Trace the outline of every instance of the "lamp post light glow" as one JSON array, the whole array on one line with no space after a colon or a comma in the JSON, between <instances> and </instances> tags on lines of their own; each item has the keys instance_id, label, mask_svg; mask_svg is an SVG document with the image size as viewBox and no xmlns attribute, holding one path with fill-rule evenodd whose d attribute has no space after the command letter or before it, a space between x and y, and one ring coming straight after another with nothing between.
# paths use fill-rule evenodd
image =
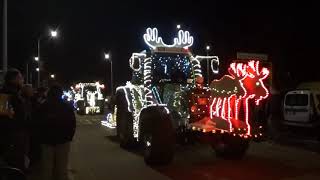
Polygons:
<instances>
[{"instance_id":1,"label":"lamp post light glow","mask_svg":"<svg viewBox=\"0 0 320 180\"><path fill-rule=\"evenodd\" d=\"M51 30L50 33L51 37L55 37L53 38L57 37L58 34L56 30Z\"/></svg>"},{"instance_id":2,"label":"lamp post light glow","mask_svg":"<svg viewBox=\"0 0 320 180\"><path fill-rule=\"evenodd\" d=\"M41 71L40 67L41 69L41 65L40 61L43 61L41 60L40 51L41 53L40 48L40 44L41 40L43 37L44 36L40 35L37 41L37 49L38 53L37 58L35 56L35 61L37 61L38 63L38 69L37 67L38 71L37 69L38 73L38 81L37 86L40 87L41 85L41 77L40 79L41 72L39 71ZM51 37L53 38L55 38L59 35L58 34L57 30L49 30L49 35L46 35Z\"/></svg>"},{"instance_id":3,"label":"lamp post light glow","mask_svg":"<svg viewBox=\"0 0 320 180\"><path fill-rule=\"evenodd\" d=\"M105 53L104 55L106 60L109 60L110 58L110 54L109 53Z\"/></svg>"},{"instance_id":4,"label":"lamp post light glow","mask_svg":"<svg viewBox=\"0 0 320 180\"><path fill-rule=\"evenodd\" d=\"M181 26L179 23L176 27L177 27L178 30L179 28L180 30Z\"/></svg>"},{"instance_id":5,"label":"lamp post light glow","mask_svg":"<svg viewBox=\"0 0 320 180\"><path fill-rule=\"evenodd\" d=\"M39 68L36 68L36 71L39 72Z\"/></svg>"},{"instance_id":6,"label":"lamp post light glow","mask_svg":"<svg viewBox=\"0 0 320 180\"><path fill-rule=\"evenodd\" d=\"M53 79L56 77L54 76L56 75L52 74L49 76Z\"/></svg>"},{"instance_id":7,"label":"lamp post light glow","mask_svg":"<svg viewBox=\"0 0 320 180\"><path fill-rule=\"evenodd\" d=\"M111 95L113 95L113 67L110 53L106 53L105 52L104 57L106 61L106 62L110 62L110 74L111 88L110 87L111 91Z\"/></svg>"},{"instance_id":8,"label":"lamp post light glow","mask_svg":"<svg viewBox=\"0 0 320 180\"><path fill-rule=\"evenodd\" d=\"M209 65L210 67L209 59L207 59L207 83L209 86L210 80L210 70ZM208 44L206 47L206 51L207 57L209 54L209 52L211 48Z\"/></svg>"}]
</instances>

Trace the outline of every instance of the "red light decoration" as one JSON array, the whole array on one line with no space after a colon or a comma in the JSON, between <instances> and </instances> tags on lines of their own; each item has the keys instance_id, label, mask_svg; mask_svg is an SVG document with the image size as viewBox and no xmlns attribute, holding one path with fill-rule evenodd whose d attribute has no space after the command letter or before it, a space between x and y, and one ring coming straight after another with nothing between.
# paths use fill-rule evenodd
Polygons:
<instances>
[{"instance_id":1,"label":"red light decoration","mask_svg":"<svg viewBox=\"0 0 320 180\"><path fill-rule=\"evenodd\" d=\"M217 117L221 117L229 122L229 130L232 131L232 126L231 119L239 120L239 114L241 106L241 103L243 103L242 109L244 110L245 116L243 120L246 124L247 128L247 135L251 135L251 128L249 118L249 108L248 104L250 99L254 99L256 105L258 105L261 100L265 99L269 96L269 92L262 81L267 78L269 74L269 70L267 68L263 68L260 72L259 67L259 61L251 61L246 64L240 63L232 63L228 70L230 75L225 75L219 80L215 80L211 82L210 86L214 98L212 99L210 107L210 118L213 119L213 116Z\"/></svg>"},{"instance_id":2,"label":"red light decoration","mask_svg":"<svg viewBox=\"0 0 320 180\"><path fill-rule=\"evenodd\" d=\"M198 98L197 100L199 105L204 105L208 104L208 98Z\"/></svg>"},{"instance_id":3,"label":"red light decoration","mask_svg":"<svg viewBox=\"0 0 320 180\"><path fill-rule=\"evenodd\" d=\"M191 108L191 112L194 113L196 111L197 107L193 105Z\"/></svg>"},{"instance_id":4,"label":"red light decoration","mask_svg":"<svg viewBox=\"0 0 320 180\"><path fill-rule=\"evenodd\" d=\"M232 118L231 114L232 108L230 107L233 107L233 104L230 104L235 100L232 101L230 100L237 97L233 94L233 96L232 94L229 98L228 96L228 118L229 128L231 131L232 127L231 118Z\"/></svg>"},{"instance_id":5,"label":"red light decoration","mask_svg":"<svg viewBox=\"0 0 320 180\"><path fill-rule=\"evenodd\" d=\"M220 112L219 114L221 107L221 102L222 102L221 98L218 98L216 106L216 112L215 113L218 118L220 116Z\"/></svg>"},{"instance_id":6,"label":"red light decoration","mask_svg":"<svg viewBox=\"0 0 320 180\"><path fill-rule=\"evenodd\" d=\"M216 98L213 98L212 102L210 106L210 118L213 119L214 113L212 110L214 105L216 101Z\"/></svg>"},{"instance_id":7,"label":"red light decoration","mask_svg":"<svg viewBox=\"0 0 320 180\"><path fill-rule=\"evenodd\" d=\"M226 98L223 98L223 100L221 112L221 118L226 119L225 115L226 113L225 114L226 109L225 111L226 102Z\"/></svg>"}]
</instances>

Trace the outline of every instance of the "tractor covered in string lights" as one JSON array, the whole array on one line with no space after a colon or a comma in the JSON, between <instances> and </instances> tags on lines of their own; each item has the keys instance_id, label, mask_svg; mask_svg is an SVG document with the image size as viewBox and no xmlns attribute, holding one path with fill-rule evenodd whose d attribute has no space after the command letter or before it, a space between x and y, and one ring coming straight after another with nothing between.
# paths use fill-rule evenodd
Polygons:
<instances>
[{"instance_id":1,"label":"tractor covered in string lights","mask_svg":"<svg viewBox=\"0 0 320 180\"><path fill-rule=\"evenodd\" d=\"M74 102L75 110L76 108L78 114L100 114L104 112L104 106L105 100L103 96L103 93L104 85L99 83L100 82L97 82L93 83L79 83L77 84L73 87L71 87L73 94L74 98Z\"/></svg>"},{"instance_id":2,"label":"tractor covered in string lights","mask_svg":"<svg viewBox=\"0 0 320 180\"><path fill-rule=\"evenodd\" d=\"M189 49L193 43L193 38L188 31L179 30L178 35L170 45L164 43L156 28L148 28L143 37L149 49L138 53L133 53L128 63L132 70L132 79L123 86L117 87L112 112L107 115L107 121L102 124L116 129L120 142L120 146L124 148L134 148L138 144L144 148L144 159L147 164L167 164L173 160L175 143L189 141L191 134L199 135L205 137L220 157L233 158L243 157L251 139L261 137L258 124L253 123L254 119L249 118L250 109L248 105L248 101L253 101L257 104L268 97L268 91L264 84L263 80L268 77L268 70L264 68L260 69L258 61L251 61L246 64L242 63L232 63L229 68L229 75L225 75L219 80L212 81L208 87L204 86L200 60L211 60L211 69L213 73L218 73L219 60L218 56L194 56Z\"/></svg>"}]
</instances>

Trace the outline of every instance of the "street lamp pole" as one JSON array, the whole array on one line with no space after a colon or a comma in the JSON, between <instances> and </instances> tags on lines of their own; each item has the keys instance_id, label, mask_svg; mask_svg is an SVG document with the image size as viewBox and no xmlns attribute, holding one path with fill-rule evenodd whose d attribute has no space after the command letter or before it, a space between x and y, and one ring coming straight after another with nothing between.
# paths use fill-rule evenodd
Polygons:
<instances>
[{"instance_id":1,"label":"street lamp pole","mask_svg":"<svg viewBox=\"0 0 320 180\"><path fill-rule=\"evenodd\" d=\"M38 50L37 56L38 58L38 69L39 67L38 72L38 79L37 86L40 87L40 81L41 83L40 74L41 74L40 71L40 60L41 62L40 53L40 40L41 36L40 38L39 36L37 44Z\"/></svg>"},{"instance_id":2,"label":"street lamp pole","mask_svg":"<svg viewBox=\"0 0 320 180\"><path fill-rule=\"evenodd\" d=\"M106 62L110 62L110 77L111 85L110 83L111 89L111 95L113 95L113 66L111 57L110 53L106 53L104 54L105 56ZM106 71L107 73L107 68Z\"/></svg>"},{"instance_id":3,"label":"street lamp pole","mask_svg":"<svg viewBox=\"0 0 320 180\"><path fill-rule=\"evenodd\" d=\"M110 58L110 62L111 68L110 66L111 76L111 97L113 94L113 66L112 61Z\"/></svg>"},{"instance_id":4,"label":"street lamp pole","mask_svg":"<svg viewBox=\"0 0 320 180\"><path fill-rule=\"evenodd\" d=\"M8 53L7 50L8 46L7 48L7 0L4 0L3 3L3 58L2 62L3 68L3 72L4 74L7 70Z\"/></svg>"},{"instance_id":5,"label":"street lamp pole","mask_svg":"<svg viewBox=\"0 0 320 180\"><path fill-rule=\"evenodd\" d=\"M207 82L208 86L210 82L210 65L208 57L207 59ZM206 49L207 57L209 54L210 46L208 45L207 44Z\"/></svg>"},{"instance_id":6,"label":"street lamp pole","mask_svg":"<svg viewBox=\"0 0 320 180\"><path fill-rule=\"evenodd\" d=\"M38 61L38 82L37 84L39 88L41 84L41 77L40 79L41 73L41 63L42 59L40 53L40 44L41 38L42 36L40 35L37 41L37 48L38 52L37 55L37 59L34 60ZM57 30L50 30L50 35L52 38L56 38L58 35L58 34Z\"/></svg>"},{"instance_id":7,"label":"street lamp pole","mask_svg":"<svg viewBox=\"0 0 320 180\"><path fill-rule=\"evenodd\" d=\"M29 64L27 61L26 68L26 84L29 84Z\"/></svg>"}]
</instances>

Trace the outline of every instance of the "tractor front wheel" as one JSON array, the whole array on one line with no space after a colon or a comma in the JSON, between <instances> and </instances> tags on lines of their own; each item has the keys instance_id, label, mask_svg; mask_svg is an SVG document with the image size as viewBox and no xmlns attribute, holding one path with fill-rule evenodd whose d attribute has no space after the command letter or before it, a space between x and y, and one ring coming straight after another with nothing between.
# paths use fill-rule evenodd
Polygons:
<instances>
[{"instance_id":1,"label":"tractor front wheel","mask_svg":"<svg viewBox=\"0 0 320 180\"><path fill-rule=\"evenodd\" d=\"M141 140L144 153L144 159L147 165L164 165L168 164L172 161L174 156L175 140L174 129L171 121L171 117L167 114L162 112L161 109L157 109L155 108L150 111L143 113L141 117L141 130L140 134L141 134L140 140Z\"/></svg>"}]
</instances>

